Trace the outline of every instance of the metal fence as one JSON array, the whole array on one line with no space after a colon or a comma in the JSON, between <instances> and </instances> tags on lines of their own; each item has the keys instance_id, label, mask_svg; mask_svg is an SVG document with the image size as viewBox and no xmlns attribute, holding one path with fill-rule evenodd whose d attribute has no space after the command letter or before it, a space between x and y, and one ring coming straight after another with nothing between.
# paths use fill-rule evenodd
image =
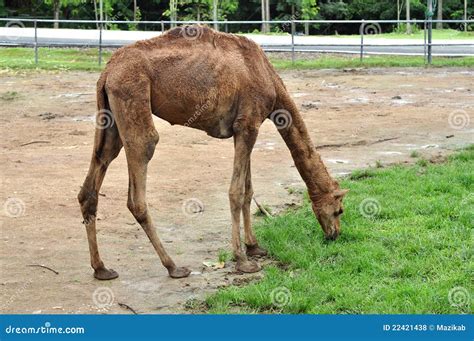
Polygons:
<instances>
[{"instance_id":1,"label":"metal fence","mask_svg":"<svg viewBox=\"0 0 474 341\"><path fill-rule=\"evenodd\" d=\"M103 42L103 33L107 25L117 25L121 24L132 25L147 25L159 26L162 32L171 27L188 24L199 24L212 25L216 28L223 27L228 31L228 25L260 25L264 24L273 25L279 25L283 28L287 28L291 37L291 43L269 45L261 44L264 50L275 52L290 52L292 61L295 62L295 52L319 52L356 53L360 55L361 62L366 54L378 54L374 52L368 52L366 48L375 47L423 47L423 54L426 64L432 64L433 47L460 47L473 48L469 55L474 55L474 41L467 43L443 43L437 44L433 42L432 29L434 23L456 24L467 31L468 26L474 23L472 18L465 20L435 20L429 19L419 20L297 20L257 21L121 21L67 20L33 19L7 18L0 18L0 22L7 22L6 27L15 27L26 28L26 24L33 25L34 33L30 41L16 42L0 42L0 46L14 46L33 47L35 54L35 63L38 63L38 47L98 47L98 64L102 63L103 48L117 48L124 44L108 44ZM328 24L359 25L360 42L356 44L344 44L343 40L337 43L319 43L311 45L295 43L295 39L298 35L296 25L310 25L313 24ZM97 28L98 34L95 42L83 43L74 43L66 41L42 43L38 39L38 24L54 24L52 23L75 24L94 24ZM367 37L381 33L381 25L399 25L401 24L409 24L418 26L423 28L424 33L422 42L411 44L390 43L378 44L365 42ZM347 47L351 51L332 51L329 47ZM387 53L377 53L380 54L402 54L395 51Z\"/></svg>"}]
</instances>

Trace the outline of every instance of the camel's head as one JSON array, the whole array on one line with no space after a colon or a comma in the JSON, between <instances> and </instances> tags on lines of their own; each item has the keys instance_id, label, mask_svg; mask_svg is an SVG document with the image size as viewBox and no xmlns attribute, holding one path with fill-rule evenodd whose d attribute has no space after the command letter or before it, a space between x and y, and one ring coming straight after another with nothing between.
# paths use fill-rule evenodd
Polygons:
<instances>
[{"instance_id":1,"label":"camel's head","mask_svg":"<svg viewBox=\"0 0 474 341\"><path fill-rule=\"evenodd\" d=\"M349 190L341 189L337 186L333 191L318 197L317 200L313 200L312 207L315 214L324 232L326 239L330 240L334 240L340 235L340 217L343 212L343 208L342 199Z\"/></svg>"}]
</instances>

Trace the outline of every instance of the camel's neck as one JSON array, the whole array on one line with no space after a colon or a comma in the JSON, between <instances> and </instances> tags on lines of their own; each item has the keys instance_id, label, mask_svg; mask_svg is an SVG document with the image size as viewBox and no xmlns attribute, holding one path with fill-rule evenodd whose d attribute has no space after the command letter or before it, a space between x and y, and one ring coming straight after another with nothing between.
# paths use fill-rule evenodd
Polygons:
<instances>
[{"instance_id":1,"label":"camel's neck","mask_svg":"<svg viewBox=\"0 0 474 341\"><path fill-rule=\"evenodd\" d=\"M322 194L330 192L333 190L334 183L325 166L321 159L320 155L316 150L310 138L305 124L294 102L285 90L276 102L275 110L282 109L287 110L291 115L292 122L286 127L282 128L278 126L278 117L274 116L275 123L279 131L290 151L296 167L307 186L310 197L314 202ZM279 112L284 113L284 111Z\"/></svg>"}]
</instances>

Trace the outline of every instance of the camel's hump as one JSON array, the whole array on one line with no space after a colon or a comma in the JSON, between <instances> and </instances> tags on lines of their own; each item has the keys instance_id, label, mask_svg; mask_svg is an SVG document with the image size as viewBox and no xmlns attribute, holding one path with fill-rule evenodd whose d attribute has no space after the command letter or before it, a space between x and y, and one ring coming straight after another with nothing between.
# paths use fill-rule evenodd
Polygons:
<instances>
[{"instance_id":1,"label":"camel's hump","mask_svg":"<svg viewBox=\"0 0 474 341\"><path fill-rule=\"evenodd\" d=\"M212 42L215 46L220 45L224 45L229 42L236 43L243 48L250 49L260 48L256 43L246 37L217 31L207 26L199 25L186 25L170 29L161 36L163 39L176 40L176 39L199 42Z\"/></svg>"}]
</instances>

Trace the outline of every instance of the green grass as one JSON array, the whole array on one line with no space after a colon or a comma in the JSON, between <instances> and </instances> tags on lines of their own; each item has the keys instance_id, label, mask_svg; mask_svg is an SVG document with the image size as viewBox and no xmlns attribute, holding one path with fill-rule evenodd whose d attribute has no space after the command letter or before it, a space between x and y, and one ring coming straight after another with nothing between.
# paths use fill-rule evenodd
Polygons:
<instances>
[{"instance_id":1,"label":"green grass","mask_svg":"<svg viewBox=\"0 0 474 341\"><path fill-rule=\"evenodd\" d=\"M361 63L359 56L343 56L323 55L313 59L305 59L297 60L293 64L291 60L269 57L273 64L278 69L328 69L372 67L422 67L426 65L423 56L365 56ZM461 57L457 58L433 57L433 67L474 67L474 57Z\"/></svg>"},{"instance_id":2,"label":"green grass","mask_svg":"<svg viewBox=\"0 0 474 341\"><path fill-rule=\"evenodd\" d=\"M474 145L448 159L446 163L394 167L359 171L342 181L342 187L351 189L345 200L345 212L342 219L342 234L336 242L325 241L308 202L299 210L259 223L256 228L260 242L282 266L267 266L263 279L243 287L230 287L220 290L205 301L210 313L303 313L322 314L421 313L451 314L472 312L472 297L470 304L451 305L448 296L452 289L462 287L458 303L462 303L462 294L474 292L473 240L474 220Z\"/></svg>"},{"instance_id":3,"label":"green grass","mask_svg":"<svg viewBox=\"0 0 474 341\"><path fill-rule=\"evenodd\" d=\"M444 29L440 30L436 29L433 29L433 40L440 39L446 40L457 39L474 39L474 31L470 31L466 32L460 30L448 29ZM388 33L383 33L371 35L369 37L377 39L381 38L394 39L424 39L424 33L422 29L417 30L419 31L410 34L394 32ZM352 35L323 35L315 36L313 37L328 38L338 38L342 39L353 38L357 38L361 35L357 34ZM265 35L280 36L288 36L290 33L282 32L272 32ZM249 33L241 32L238 34L253 35L261 35L261 32L255 32Z\"/></svg>"},{"instance_id":4,"label":"green grass","mask_svg":"<svg viewBox=\"0 0 474 341\"><path fill-rule=\"evenodd\" d=\"M98 71L102 69L106 62L111 56L112 52L108 51L104 51L103 56L103 62L102 66L98 66L98 54L97 49L59 49L39 48L39 65L34 64L34 51L30 48L0 48L0 69L27 70L31 69L52 70L73 70ZM403 56L365 56L363 62L360 61L358 56L326 55L318 55L317 58L296 60L294 64L288 59L277 58L270 56L273 65L278 69L315 69L338 68L363 67L421 67L425 65L423 57ZM462 57L456 58L434 57L433 61L433 65L439 67L449 66L462 67L474 67L474 57Z\"/></svg>"},{"instance_id":5,"label":"green grass","mask_svg":"<svg viewBox=\"0 0 474 341\"><path fill-rule=\"evenodd\" d=\"M98 64L98 49L59 49L39 48L38 59L40 64L36 65L34 61L34 50L31 48L0 48L0 69L29 69L58 70L74 70L95 71L103 69ZM112 52L104 51L104 64L109 59Z\"/></svg>"},{"instance_id":6,"label":"green grass","mask_svg":"<svg viewBox=\"0 0 474 341\"><path fill-rule=\"evenodd\" d=\"M433 40L442 39L442 40L461 39L474 39L474 31L470 31L466 32L458 30L448 29L437 30L439 29L433 29ZM385 33L370 35L370 38L374 38L403 39L413 39L424 40L424 33L422 29L414 33L410 34L393 32L391 33ZM347 38L353 38L358 35L342 35L340 36L336 36L334 37Z\"/></svg>"}]
</instances>

